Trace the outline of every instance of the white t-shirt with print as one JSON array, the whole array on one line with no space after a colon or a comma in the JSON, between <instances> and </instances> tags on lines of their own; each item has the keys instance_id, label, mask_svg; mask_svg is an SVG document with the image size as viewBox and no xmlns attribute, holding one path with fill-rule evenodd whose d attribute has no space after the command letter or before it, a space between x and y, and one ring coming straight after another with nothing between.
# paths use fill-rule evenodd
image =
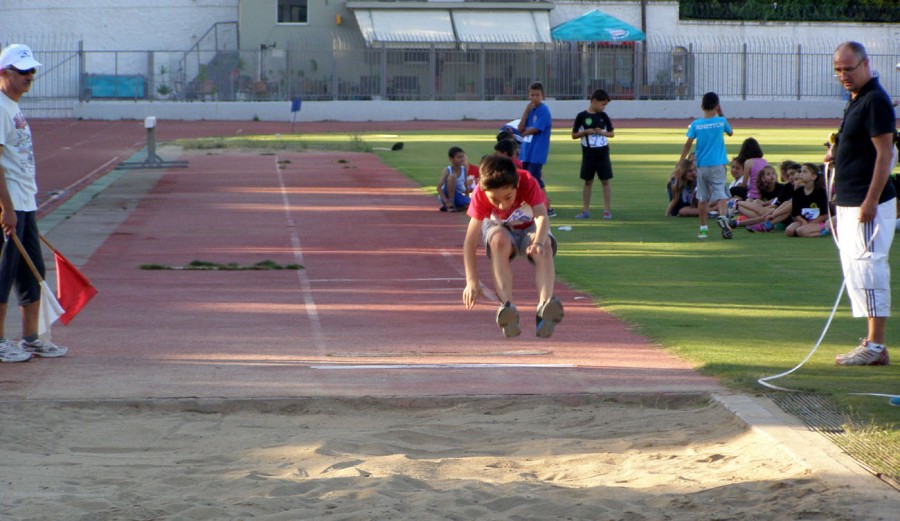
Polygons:
<instances>
[{"instance_id":1,"label":"white t-shirt with print","mask_svg":"<svg viewBox=\"0 0 900 521\"><path fill-rule=\"evenodd\" d=\"M8 190L16 211L37 211L36 199L37 189L35 174L35 161L32 137L28 123L16 102L0 92L0 143L3 147L3 152L0 156L0 166L3 170Z\"/></svg>"}]
</instances>

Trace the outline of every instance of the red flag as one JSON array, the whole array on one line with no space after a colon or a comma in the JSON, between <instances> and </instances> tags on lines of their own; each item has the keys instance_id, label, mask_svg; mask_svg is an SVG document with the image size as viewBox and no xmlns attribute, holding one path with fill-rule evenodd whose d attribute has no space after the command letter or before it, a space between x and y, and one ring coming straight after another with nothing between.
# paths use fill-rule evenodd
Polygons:
<instances>
[{"instance_id":1,"label":"red flag","mask_svg":"<svg viewBox=\"0 0 900 521\"><path fill-rule=\"evenodd\" d=\"M97 292L88 279L66 258L61 254L54 250L57 274L57 297L65 312L59 319L64 325L68 325Z\"/></svg>"}]
</instances>

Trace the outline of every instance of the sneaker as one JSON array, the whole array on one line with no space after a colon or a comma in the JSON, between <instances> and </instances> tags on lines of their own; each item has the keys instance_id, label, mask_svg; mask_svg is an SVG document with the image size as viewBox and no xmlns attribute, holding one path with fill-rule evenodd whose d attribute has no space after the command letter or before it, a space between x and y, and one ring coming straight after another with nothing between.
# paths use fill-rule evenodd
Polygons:
<instances>
[{"instance_id":1,"label":"sneaker","mask_svg":"<svg viewBox=\"0 0 900 521\"><path fill-rule=\"evenodd\" d=\"M501 328L504 336L509 338L519 336L521 333L521 329L519 325L519 315L515 306L509 302L508 302L501 306L498 310L496 318L497 325Z\"/></svg>"},{"instance_id":2,"label":"sneaker","mask_svg":"<svg viewBox=\"0 0 900 521\"><path fill-rule=\"evenodd\" d=\"M564 316L564 312L562 304L558 297L554 296L547 301L539 305L537 309L536 322L536 336L540 338L548 338L552 335L556 325L561 322Z\"/></svg>"},{"instance_id":3,"label":"sneaker","mask_svg":"<svg viewBox=\"0 0 900 521\"><path fill-rule=\"evenodd\" d=\"M864 339L862 339L859 346L848 353L835 356L835 365L852 366L885 365L889 365L889 355L886 347L879 352L872 351L868 347L868 342Z\"/></svg>"},{"instance_id":4,"label":"sneaker","mask_svg":"<svg viewBox=\"0 0 900 521\"><path fill-rule=\"evenodd\" d=\"M774 225L769 221L763 221L763 222L747 227L748 232L765 233L769 232L774 229Z\"/></svg>"},{"instance_id":5,"label":"sneaker","mask_svg":"<svg viewBox=\"0 0 900 521\"><path fill-rule=\"evenodd\" d=\"M701 227L698 236L699 239L707 239L708 237L708 229L704 227Z\"/></svg>"},{"instance_id":6,"label":"sneaker","mask_svg":"<svg viewBox=\"0 0 900 521\"><path fill-rule=\"evenodd\" d=\"M719 212L714 210L710 211L708 211L707 216L710 219L717 219L719 216Z\"/></svg>"},{"instance_id":7,"label":"sneaker","mask_svg":"<svg viewBox=\"0 0 900 521\"><path fill-rule=\"evenodd\" d=\"M33 355L29 352L25 351L14 345L9 340L0 341L0 363L7 363L24 362L30 360Z\"/></svg>"},{"instance_id":8,"label":"sneaker","mask_svg":"<svg viewBox=\"0 0 900 521\"><path fill-rule=\"evenodd\" d=\"M602 218L606 220L610 220L612 219L612 215L610 211L604 211L603 214Z\"/></svg>"},{"instance_id":9,"label":"sneaker","mask_svg":"<svg viewBox=\"0 0 900 521\"><path fill-rule=\"evenodd\" d=\"M733 233L731 227L729 226L728 219L723 216L716 220L717 224L721 229L723 239L730 239L733 237Z\"/></svg>"},{"instance_id":10,"label":"sneaker","mask_svg":"<svg viewBox=\"0 0 900 521\"><path fill-rule=\"evenodd\" d=\"M35 356L46 358L62 357L68 353L68 347L58 346L51 342L40 339L40 338L33 342L28 342L23 339L19 343L19 348Z\"/></svg>"},{"instance_id":11,"label":"sneaker","mask_svg":"<svg viewBox=\"0 0 900 521\"><path fill-rule=\"evenodd\" d=\"M551 209L548 209L548 217L557 217L558 214L557 213L553 208L549 208Z\"/></svg>"},{"instance_id":12,"label":"sneaker","mask_svg":"<svg viewBox=\"0 0 900 521\"><path fill-rule=\"evenodd\" d=\"M575 219L588 219L591 217L590 216L589 212L585 211L583 211L575 216Z\"/></svg>"},{"instance_id":13,"label":"sneaker","mask_svg":"<svg viewBox=\"0 0 900 521\"><path fill-rule=\"evenodd\" d=\"M900 407L900 396L893 396L895 397L891 398L889 402L891 406L896 406Z\"/></svg>"}]
</instances>

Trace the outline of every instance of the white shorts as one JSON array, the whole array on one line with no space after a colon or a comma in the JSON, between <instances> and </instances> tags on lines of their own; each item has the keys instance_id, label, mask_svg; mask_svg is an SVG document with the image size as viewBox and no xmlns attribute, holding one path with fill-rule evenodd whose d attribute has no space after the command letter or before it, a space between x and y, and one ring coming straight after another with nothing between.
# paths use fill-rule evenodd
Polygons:
<instances>
[{"instance_id":1,"label":"white shorts","mask_svg":"<svg viewBox=\"0 0 900 521\"><path fill-rule=\"evenodd\" d=\"M698 201L705 202L717 201L723 199L729 199L730 195L726 188L726 170L725 165L710 166L698 167L697 184L697 197Z\"/></svg>"},{"instance_id":2,"label":"white shorts","mask_svg":"<svg viewBox=\"0 0 900 521\"><path fill-rule=\"evenodd\" d=\"M859 207L837 207L837 238L845 281L854 317L889 317L891 304L889 253L894 236L896 219L896 200L892 199L878 206L875 220L867 223L859 223Z\"/></svg>"}]
</instances>

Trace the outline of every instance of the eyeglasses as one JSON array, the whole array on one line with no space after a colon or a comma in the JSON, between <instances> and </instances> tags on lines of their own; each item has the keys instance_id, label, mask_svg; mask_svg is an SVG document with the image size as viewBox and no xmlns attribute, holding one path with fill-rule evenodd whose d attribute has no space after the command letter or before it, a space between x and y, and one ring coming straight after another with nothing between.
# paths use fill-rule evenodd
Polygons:
<instances>
[{"instance_id":1,"label":"eyeglasses","mask_svg":"<svg viewBox=\"0 0 900 521\"><path fill-rule=\"evenodd\" d=\"M33 68L25 70L21 70L16 68L12 66L9 66L8 69L17 73L22 76L25 76L36 73L36 68Z\"/></svg>"},{"instance_id":2,"label":"eyeglasses","mask_svg":"<svg viewBox=\"0 0 900 521\"><path fill-rule=\"evenodd\" d=\"M864 58L858 62L855 66L851 67L837 68L839 67L834 68L833 73L835 77L840 77L841 74L848 74L852 73L859 68L862 64L868 58Z\"/></svg>"}]
</instances>

